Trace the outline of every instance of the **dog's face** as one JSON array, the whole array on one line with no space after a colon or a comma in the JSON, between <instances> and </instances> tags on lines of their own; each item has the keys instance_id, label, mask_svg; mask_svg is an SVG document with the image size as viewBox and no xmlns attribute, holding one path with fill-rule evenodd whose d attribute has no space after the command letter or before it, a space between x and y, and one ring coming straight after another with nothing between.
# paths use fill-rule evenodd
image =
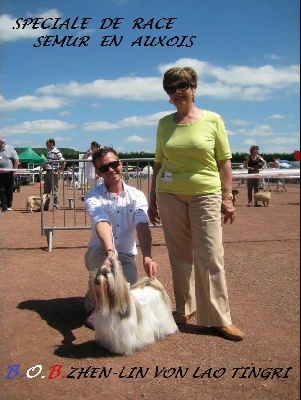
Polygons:
<instances>
[{"instance_id":1,"label":"dog's face","mask_svg":"<svg viewBox=\"0 0 301 400\"><path fill-rule=\"evenodd\" d=\"M98 271L94 281L94 300L96 309L101 308L103 313L106 314L113 311L117 312L121 318L127 318L129 315L130 306L129 287L124 277L122 267L117 257L111 257L106 260L107 263L101 266Z\"/></svg>"},{"instance_id":2,"label":"dog's face","mask_svg":"<svg viewBox=\"0 0 301 400\"><path fill-rule=\"evenodd\" d=\"M42 202L43 200L43 204L45 204L46 200L47 200L51 197L50 196L49 194L43 194L42 200L43 198Z\"/></svg>"}]
</instances>

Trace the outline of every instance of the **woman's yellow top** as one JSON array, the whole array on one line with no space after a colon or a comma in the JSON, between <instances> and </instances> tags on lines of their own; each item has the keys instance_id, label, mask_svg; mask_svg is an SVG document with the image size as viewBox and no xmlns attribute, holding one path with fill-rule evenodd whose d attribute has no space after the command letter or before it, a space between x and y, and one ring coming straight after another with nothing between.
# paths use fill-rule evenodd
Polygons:
<instances>
[{"instance_id":1,"label":"woman's yellow top","mask_svg":"<svg viewBox=\"0 0 301 400\"><path fill-rule=\"evenodd\" d=\"M177 194L190 195L216 193L220 193L221 189L221 184L220 177L217 165L217 161L232 159L232 156L225 127L221 116L216 113L206 110L202 110L202 117L193 123L179 124L175 122L175 113L166 116L159 121L157 131L155 162L161 163L162 167L158 174L156 184L156 190L159 192L165 192Z\"/></svg>"}]
</instances>

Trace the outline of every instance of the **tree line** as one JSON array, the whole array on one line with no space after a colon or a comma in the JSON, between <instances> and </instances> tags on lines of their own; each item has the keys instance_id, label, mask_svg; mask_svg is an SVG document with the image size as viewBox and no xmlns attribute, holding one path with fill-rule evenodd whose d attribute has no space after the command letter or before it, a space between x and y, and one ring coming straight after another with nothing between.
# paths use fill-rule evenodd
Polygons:
<instances>
[{"instance_id":1,"label":"tree line","mask_svg":"<svg viewBox=\"0 0 301 400\"><path fill-rule=\"evenodd\" d=\"M154 158L156 153L149 152L137 151L135 152L119 152L118 154L120 159L139 158ZM295 161L294 153L259 153L267 162L272 162L275 156L282 160ZM79 154L83 153L70 148L59 148L61 152L66 160L73 160L79 158ZM236 152L232 154L232 163L242 163L245 159L249 153L242 153ZM32 148L40 157L42 154L46 155L48 150L45 148ZM19 155L22 152L27 149L22 147L18 148L16 146L16 150Z\"/></svg>"}]
</instances>

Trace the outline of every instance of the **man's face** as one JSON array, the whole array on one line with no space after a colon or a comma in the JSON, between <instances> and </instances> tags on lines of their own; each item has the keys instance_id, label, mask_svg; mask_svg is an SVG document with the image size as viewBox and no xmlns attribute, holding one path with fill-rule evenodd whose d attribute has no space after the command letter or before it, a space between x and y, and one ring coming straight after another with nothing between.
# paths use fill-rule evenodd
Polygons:
<instances>
[{"instance_id":1,"label":"man's face","mask_svg":"<svg viewBox=\"0 0 301 400\"><path fill-rule=\"evenodd\" d=\"M114 153L110 152L104 156L104 157L96 159L95 164L95 168L97 175L103 178L105 183L109 185L109 184L118 182L121 178L122 174L122 163ZM99 168L101 168L101 171L99 171Z\"/></svg>"},{"instance_id":2,"label":"man's face","mask_svg":"<svg viewBox=\"0 0 301 400\"><path fill-rule=\"evenodd\" d=\"M5 146L5 142L1 141L0 142L0 148L4 148Z\"/></svg>"}]
</instances>

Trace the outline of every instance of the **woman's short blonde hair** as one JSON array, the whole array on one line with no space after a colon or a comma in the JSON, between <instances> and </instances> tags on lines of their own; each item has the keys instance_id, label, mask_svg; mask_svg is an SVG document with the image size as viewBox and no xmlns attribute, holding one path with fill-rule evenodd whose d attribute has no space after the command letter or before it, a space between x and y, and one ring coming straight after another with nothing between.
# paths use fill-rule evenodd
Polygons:
<instances>
[{"instance_id":1,"label":"woman's short blonde hair","mask_svg":"<svg viewBox=\"0 0 301 400\"><path fill-rule=\"evenodd\" d=\"M164 89L169 86L173 83L179 80L183 80L188 82L191 86L197 87L197 74L195 70L193 68L189 67L182 67L184 68L177 67L173 67L168 70L164 73L163 82L163 87Z\"/></svg>"}]
</instances>

